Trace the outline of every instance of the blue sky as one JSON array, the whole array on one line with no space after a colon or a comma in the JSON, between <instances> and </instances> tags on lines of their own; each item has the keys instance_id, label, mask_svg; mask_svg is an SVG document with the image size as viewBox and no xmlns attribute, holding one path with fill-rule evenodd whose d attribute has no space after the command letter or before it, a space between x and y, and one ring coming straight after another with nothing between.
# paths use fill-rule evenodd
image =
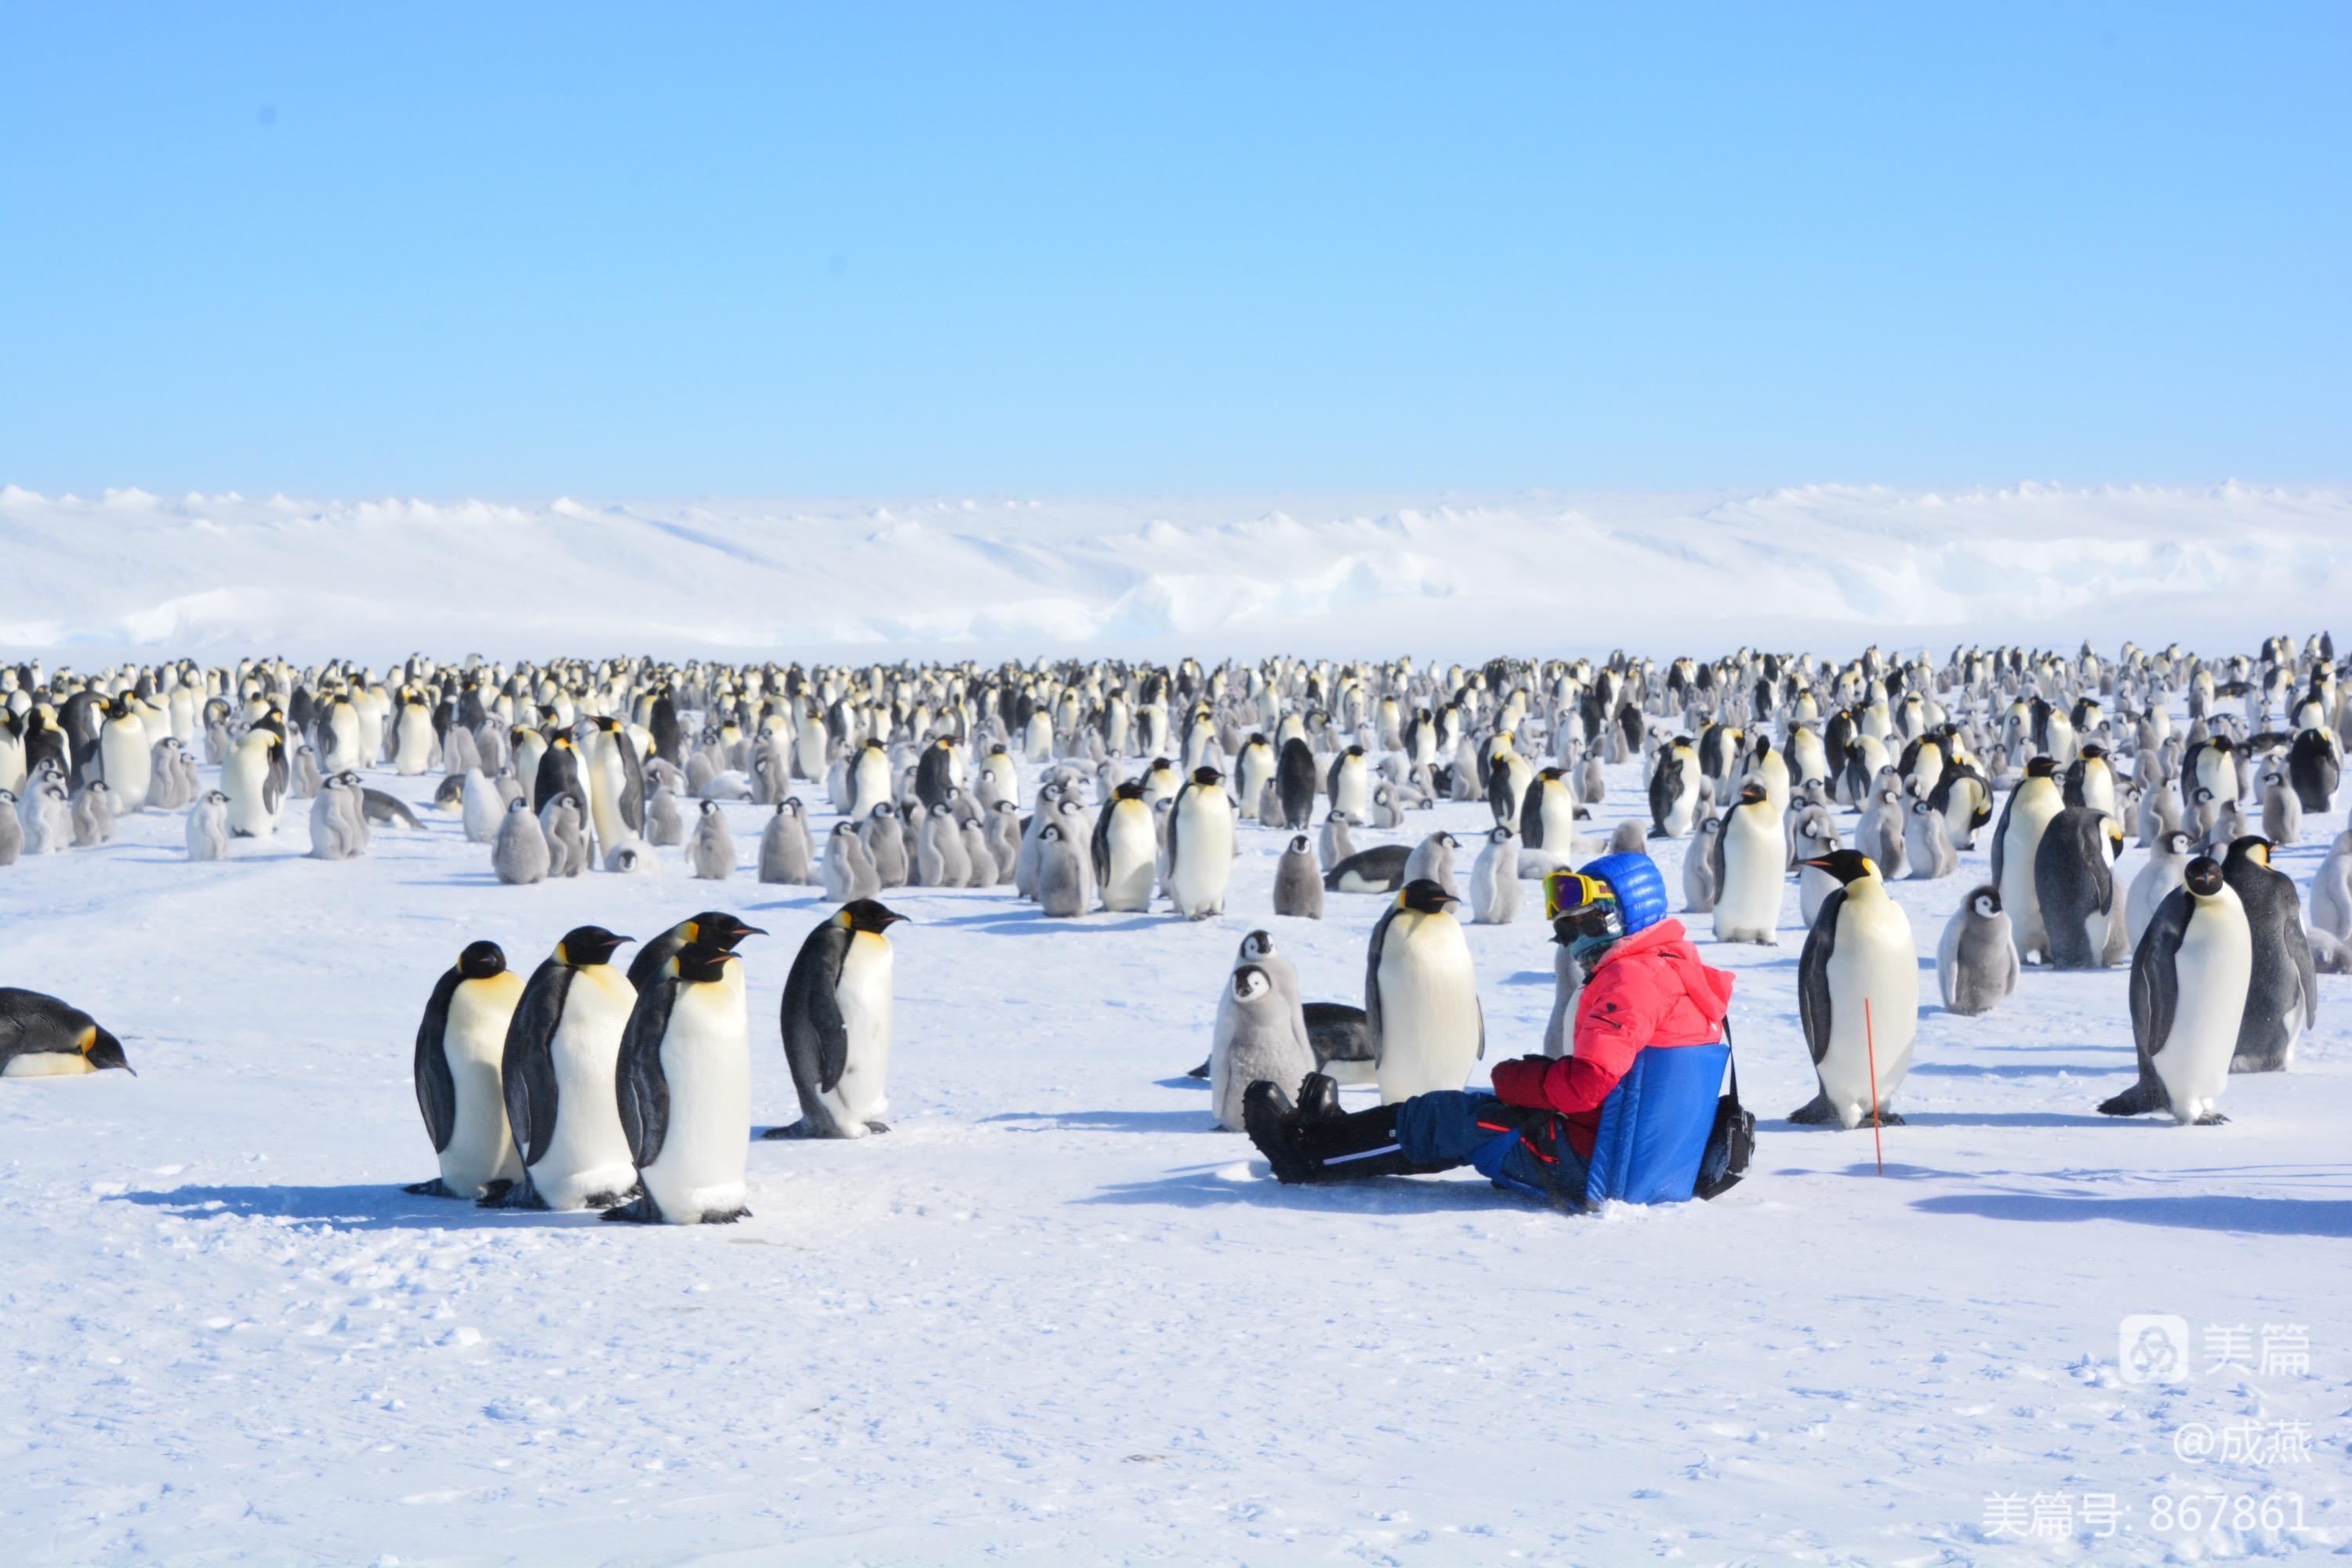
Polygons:
<instances>
[{"instance_id":1,"label":"blue sky","mask_svg":"<svg viewBox=\"0 0 2352 1568\"><path fill-rule=\"evenodd\" d=\"M1908 484L2352 479L2352 5L1093 6L92 5L26 4L0 9L0 479L49 491L104 487L447 496L1196 492L1739 488L1818 480Z\"/></svg>"}]
</instances>

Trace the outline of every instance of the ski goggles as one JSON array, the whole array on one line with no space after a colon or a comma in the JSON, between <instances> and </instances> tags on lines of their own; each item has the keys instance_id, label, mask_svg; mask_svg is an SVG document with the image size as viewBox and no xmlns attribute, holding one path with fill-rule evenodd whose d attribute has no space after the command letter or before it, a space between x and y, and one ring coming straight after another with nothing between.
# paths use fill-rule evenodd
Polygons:
<instances>
[{"instance_id":1,"label":"ski goggles","mask_svg":"<svg viewBox=\"0 0 2352 1568\"><path fill-rule=\"evenodd\" d=\"M1584 931L1589 921L1591 928L1586 934L1601 935L1619 919L1614 890L1604 881L1578 872L1562 870L1550 873L1545 879L1546 918L1556 921L1564 915L1577 917L1578 930Z\"/></svg>"}]
</instances>

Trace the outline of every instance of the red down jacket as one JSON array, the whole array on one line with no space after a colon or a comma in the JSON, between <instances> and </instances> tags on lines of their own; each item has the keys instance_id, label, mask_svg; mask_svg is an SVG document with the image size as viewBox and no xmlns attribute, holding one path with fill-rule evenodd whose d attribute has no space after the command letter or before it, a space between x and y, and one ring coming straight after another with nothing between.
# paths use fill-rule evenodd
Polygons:
<instances>
[{"instance_id":1,"label":"red down jacket","mask_svg":"<svg viewBox=\"0 0 2352 1568\"><path fill-rule=\"evenodd\" d=\"M1604 1102L1643 1048L1719 1042L1735 976L1704 964L1679 920L1668 918L1622 941L1604 955L1577 998L1571 1056L1556 1059L1535 1055L1500 1063L1492 1071L1495 1097L1512 1106L1551 1110L1564 1117L1571 1147L1589 1159Z\"/></svg>"}]
</instances>

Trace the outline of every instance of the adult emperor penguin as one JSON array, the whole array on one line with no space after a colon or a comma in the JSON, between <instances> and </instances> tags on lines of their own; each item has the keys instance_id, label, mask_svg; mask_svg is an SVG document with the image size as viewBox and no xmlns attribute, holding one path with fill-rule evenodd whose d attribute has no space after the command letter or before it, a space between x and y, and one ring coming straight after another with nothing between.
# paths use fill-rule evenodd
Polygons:
<instances>
[{"instance_id":1,"label":"adult emperor penguin","mask_svg":"<svg viewBox=\"0 0 2352 1568\"><path fill-rule=\"evenodd\" d=\"M2245 836L2231 845L2223 865L2225 881L2239 899L2248 924L2252 946L2249 989L2231 1071L2237 1072L2280 1071L2291 1068L2297 1042L2315 1018L2317 996L2315 961L2304 924L2300 900L2293 879L2270 865L2272 844L2261 836Z\"/></svg>"},{"instance_id":2,"label":"adult emperor penguin","mask_svg":"<svg viewBox=\"0 0 2352 1568\"><path fill-rule=\"evenodd\" d=\"M148 731L131 697L119 696L106 709L107 716L100 733L99 746L102 776L116 797L117 810L124 814L140 812L147 803L152 774L152 753Z\"/></svg>"},{"instance_id":3,"label":"adult emperor penguin","mask_svg":"<svg viewBox=\"0 0 2352 1568\"><path fill-rule=\"evenodd\" d=\"M2287 757L2287 777L2304 812L2325 813L2332 809L2333 798L2341 777L2341 765L2336 741L2321 729L2308 728L2297 734Z\"/></svg>"},{"instance_id":4,"label":"adult emperor penguin","mask_svg":"<svg viewBox=\"0 0 2352 1568\"><path fill-rule=\"evenodd\" d=\"M0 1077L16 1078L82 1075L109 1068L130 1070L120 1040L84 1012L49 994L11 987L0 987Z\"/></svg>"},{"instance_id":5,"label":"adult emperor penguin","mask_svg":"<svg viewBox=\"0 0 2352 1568\"><path fill-rule=\"evenodd\" d=\"M1697 804L1701 772L1695 750L1686 737L1677 739L1659 752L1649 783L1649 803L1653 822L1650 837L1683 837L1690 834Z\"/></svg>"},{"instance_id":6,"label":"adult emperor penguin","mask_svg":"<svg viewBox=\"0 0 2352 1568\"><path fill-rule=\"evenodd\" d=\"M1894 1126L1902 1121L1889 1108L1908 1070L1918 1016L1918 956L1906 914L1889 895L1875 866L1857 850L1844 849L1822 858L1822 867L1841 879L1842 887L1826 900L1800 954L1799 977L1800 1017L1821 1087L1814 1100L1789 1114L1792 1123L1821 1123L1835 1120L1850 1130L1873 1114L1874 1080L1876 1121Z\"/></svg>"},{"instance_id":7,"label":"adult emperor penguin","mask_svg":"<svg viewBox=\"0 0 2352 1568\"><path fill-rule=\"evenodd\" d=\"M1102 807L1093 831L1093 867L1100 884L1102 908L1109 911L1140 912L1149 910L1159 848L1153 816L1141 782L1132 781L1118 784Z\"/></svg>"},{"instance_id":8,"label":"adult emperor penguin","mask_svg":"<svg viewBox=\"0 0 2352 1568\"><path fill-rule=\"evenodd\" d=\"M1786 847L1780 810L1772 804L1765 783L1751 778L1742 785L1738 801L1724 812L1711 848L1715 888L1713 915L1717 941L1775 945L1786 877Z\"/></svg>"},{"instance_id":9,"label":"adult emperor penguin","mask_svg":"<svg viewBox=\"0 0 2352 1568\"><path fill-rule=\"evenodd\" d=\"M1223 786L1223 775L1212 767L1197 768L1176 798L1168 828L1167 868L1162 885L1177 912L1195 921L1222 913L1234 851L1235 821L1233 805Z\"/></svg>"},{"instance_id":10,"label":"adult emperor penguin","mask_svg":"<svg viewBox=\"0 0 2352 1568\"><path fill-rule=\"evenodd\" d=\"M1243 1100L1250 1084L1261 1079L1293 1086L1319 1068L1298 1000L1286 992L1269 964L1245 961L1234 966L1220 996L1209 1062L1213 1110L1218 1124L1231 1131L1243 1131Z\"/></svg>"},{"instance_id":11,"label":"adult emperor penguin","mask_svg":"<svg viewBox=\"0 0 2352 1568\"><path fill-rule=\"evenodd\" d=\"M2342 941L2352 938L2352 829L2337 835L2311 882L2309 915L2311 929Z\"/></svg>"},{"instance_id":12,"label":"adult emperor penguin","mask_svg":"<svg viewBox=\"0 0 2352 1568\"><path fill-rule=\"evenodd\" d=\"M2252 939L2242 905L2218 861L2202 856L2189 863L2182 887L2167 897L2155 914L2133 958L2129 996L2139 1077L2134 1087L2097 1106L2103 1115L2131 1115L2168 1110L2178 1123L2209 1125L2228 1121L2214 1109L2227 1083L2246 1005L2252 965Z\"/></svg>"},{"instance_id":13,"label":"adult emperor penguin","mask_svg":"<svg viewBox=\"0 0 2352 1568\"><path fill-rule=\"evenodd\" d=\"M1453 910L1461 900L1434 881L1418 880L1405 885L1373 929L1369 943L1365 988L1367 1023L1382 1103L1396 1103L1427 1091L1461 1089L1475 1063L1484 1058L1484 1017L1469 947Z\"/></svg>"},{"instance_id":14,"label":"adult emperor penguin","mask_svg":"<svg viewBox=\"0 0 2352 1568\"><path fill-rule=\"evenodd\" d=\"M1312 840L1305 833L1295 834L1277 862L1272 895L1273 910L1276 915L1320 920L1323 912L1323 883Z\"/></svg>"},{"instance_id":15,"label":"adult emperor penguin","mask_svg":"<svg viewBox=\"0 0 2352 1568\"><path fill-rule=\"evenodd\" d=\"M705 910L677 923L643 945L628 967L627 979L640 996L662 977L671 958L688 944L699 942L730 952L748 936L767 934L763 929L750 926L730 911Z\"/></svg>"},{"instance_id":16,"label":"adult emperor penguin","mask_svg":"<svg viewBox=\"0 0 2352 1568\"><path fill-rule=\"evenodd\" d=\"M742 964L736 953L716 944L692 942L676 952L666 965L667 973L637 997L625 1032L616 1070L617 1102L623 1130L636 1167L640 1192L635 1202L604 1212L606 1220L643 1223L726 1224L745 1217L745 1172L750 1124L750 1046Z\"/></svg>"},{"instance_id":17,"label":"adult emperor penguin","mask_svg":"<svg viewBox=\"0 0 2352 1568\"><path fill-rule=\"evenodd\" d=\"M1991 788L1981 773L1967 763L1954 763L1944 769L1928 796L1927 805L1943 818L1953 849L1963 851L1974 849L1977 834L1991 817Z\"/></svg>"},{"instance_id":18,"label":"adult emperor penguin","mask_svg":"<svg viewBox=\"0 0 2352 1568\"><path fill-rule=\"evenodd\" d=\"M869 739L856 755L849 769L851 801L845 815L854 819L865 819L877 805L889 804L892 798L893 778L887 752L879 741Z\"/></svg>"},{"instance_id":19,"label":"adult emperor penguin","mask_svg":"<svg viewBox=\"0 0 2352 1568\"><path fill-rule=\"evenodd\" d=\"M276 832L283 786L274 781L272 763L284 746L283 739L271 730L255 728L239 740L222 766L220 787L227 798L229 825L233 836L239 837L268 837Z\"/></svg>"},{"instance_id":20,"label":"adult emperor penguin","mask_svg":"<svg viewBox=\"0 0 2352 1568\"><path fill-rule=\"evenodd\" d=\"M415 1038L414 1078L418 1105L439 1162L439 1175L404 1189L415 1194L478 1200L496 1183L502 1190L521 1179L522 1170L508 1120L501 1077L505 1044L513 1016L524 992L524 980L509 968L502 950L494 942L477 941L464 948L456 964L438 978L430 994Z\"/></svg>"},{"instance_id":21,"label":"adult emperor penguin","mask_svg":"<svg viewBox=\"0 0 2352 1568\"><path fill-rule=\"evenodd\" d=\"M1317 791L1317 784L1312 750L1303 738L1293 736L1284 740L1277 754L1276 786L1282 807L1281 826L1295 832L1311 826Z\"/></svg>"},{"instance_id":22,"label":"adult emperor penguin","mask_svg":"<svg viewBox=\"0 0 2352 1568\"><path fill-rule=\"evenodd\" d=\"M642 763L635 742L618 719L607 715L593 721L593 729L586 735L581 757L582 770L589 785L591 815L598 839L608 847L645 833L646 795Z\"/></svg>"},{"instance_id":23,"label":"adult emperor penguin","mask_svg":"<svg viewBox=\"0 0 2352 1568\"><path fill-rule=\"evenodd\" d=\"M1365 751L1361 745L1351 744L1335 755L1328 773L1327 787L1332 809L1347 813L1351 820L1364 821L1368 816L1370 803L1370 768Z\"/></svg>"},{"instance_id":24,"label":"adult emperor penguin","mask_svg":"<svg viewBox=\"0 0 2352 1568\"><path fill-rule=\"evenodd\" d=\"M2035 886L2036 856L2042 837L2060 811L2066 809L2056 776L2057 763L2048 756L2036 756L2027 763L2025 773L2010 795L1997 826L1991 850L1991 878L2011 917L2013 938L2021 962L2050 959L2050 944Z\"/></svg>"},{"instance_id":25,"label":"adult emperor penguin","mask_svg":"<svg viewBox=\"0 0 2352 1568\"><path fill-rule=\"evenodd\" d=\"M1254 819L1259 816L1259 804L1275 780L1276 769L1276 752L1265 734L1253 732L1245 741L1236 755L1234 772L1241 816Z\"/></svg>"},{"instance_id":26,"label":"adult emperor penguin","mask_svg":"<svg viewBox=\"0 0 2352 1568\"><path fill-rule=\"evenodd\" d=\"M1972 889L1947 925L1938 944L1937 973L1944 1006L1953 1014L1968 1016L1983 1015L2015 990L2021 968L1997 889L1988 883Z\"/></svg>"},{"instance_id":27,"label":"adult emperor penguin","mask_svg":"<svg viewBox=\"0 0 2352 1568\"><path fill-rule=\"evenodd\" d=\"M2126 889L2113 876L2113 864L2123 849L2119 820L2105 811L2086 806L2067 806L2052 818L2037 847L2033 882L2049 944L2051 966L2066 971L2102 968L2126 961L2129 952Z\"/></svg>"},{"instance_id":28,"label":"adult emperor penguin","mask_svg":"<svg viewBox=\"0 0 2352 1568\"><path fill-rule=\"evenodd\" d=\"M621 1040L635 1000L635 989L609 959L629 939L588 924L568 931L527 984L504 1041L502 1075L507 1112L524 1173L520 1182L486 1195L483 1202L499 1206L541 1209L604 1208L628 1200L635 1186L635 1167L619 1118L615 1095L616 1065Z\"/></svg>"},{"instance_id":29,"label":"adult emperor penguin","mask_svg":"<svg viewBox=\"0 0 2352 1568\"><path fill-rule=\"evenodd\" d=\"M802 1119L789 1126L768 1129L765 1138L857 1138L889 1130L878 1118L887 1109L887 1079L893 1029L893 950L886 931L907 919L869 898L848 903L812 931L795 959L784 988L781 1014L783 1049L801 1101Z\"/></svg>"}]
</instances>

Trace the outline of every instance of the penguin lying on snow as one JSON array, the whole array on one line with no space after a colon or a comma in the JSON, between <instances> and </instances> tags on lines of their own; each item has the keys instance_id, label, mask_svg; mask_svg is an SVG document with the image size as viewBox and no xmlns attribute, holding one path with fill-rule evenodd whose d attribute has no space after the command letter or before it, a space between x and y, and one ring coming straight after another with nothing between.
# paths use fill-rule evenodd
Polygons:
<instances>
[{"instance_id":1,"label":"penguin lying on snow","mask_svg":"<svg viewBox=\"0 0 2352 1568\"><path fill-rule=\"evenodd\" d=\"M131 1072L120 1040L84 1012L51 995L18 988L0 987L0 1077L16 1078L83 1075L112 1068Z\"/></svg>"}]
</instances>

